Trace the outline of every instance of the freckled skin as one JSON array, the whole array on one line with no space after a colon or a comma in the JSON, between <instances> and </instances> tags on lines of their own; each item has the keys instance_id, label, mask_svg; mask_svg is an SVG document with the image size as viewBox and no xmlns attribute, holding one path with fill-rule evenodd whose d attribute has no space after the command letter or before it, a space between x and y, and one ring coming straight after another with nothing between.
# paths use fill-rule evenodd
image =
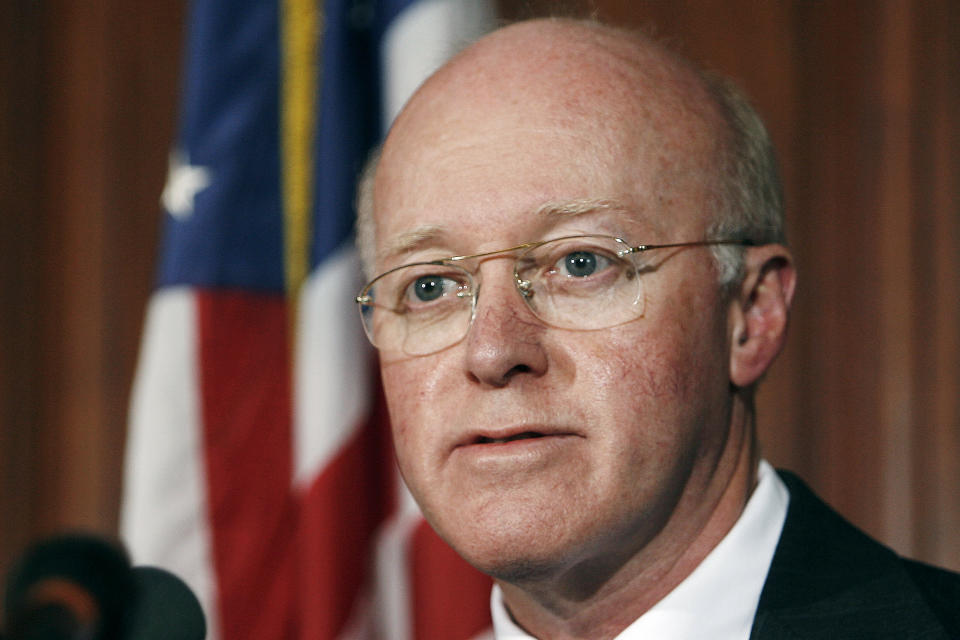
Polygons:
<instances>
[{"instance_id":1,"label":"freckled skin","mask_svg":"<svg viewBox=\"0 0 960 640\"><path fill-rule=\"evenodd\" d=\"M480 292L475 321L466 339L436 354L415 358L381 352L381 370L402 474L433 528L471 563L500 581L513 615L526 626L565 638L544 619L607 620L612 635L674 586L734 522L752 482L752 442L749 426L729 384L730 316L708 249L696 248L661 254L662 264L644 277L645 313L641 319L606 330L577 332L549 328L531 315L512 283L512 259L500 255L479 264ZM385 144L375 186L376 247L422 224L445 228L446 256L498 249L563 231L594 233L589 217L560 223L532 215L544 202L610 196L629 203L636 211L615 221L630 242L694 241L706 237L719 121L691 74L659 50L561 22L517 25L480 42L428 82L405 109ZM563 433L499 458L461 445L466 433L520 425ZM406 261L399 255L376 265L381 271ZM606 637L595 624L587 637Z\"/></svg>"}]
</instances>

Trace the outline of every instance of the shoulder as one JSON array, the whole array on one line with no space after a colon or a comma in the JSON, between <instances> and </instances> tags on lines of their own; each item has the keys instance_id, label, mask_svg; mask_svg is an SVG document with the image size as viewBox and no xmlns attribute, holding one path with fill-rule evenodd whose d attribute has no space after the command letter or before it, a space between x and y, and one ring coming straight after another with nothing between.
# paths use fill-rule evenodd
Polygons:
<instances>
[{"instance_id":1,"label":"shoulder","mask_svg":"<svg viewBox=\"0 0 960 640\"><path fill-rule=\"evenodd\" d=\"M781 471L780 475L791 494L787 517L760 601L754 637L847 637L855 630L860 637L883 638L916 637L945 638L960 637L960 627L957 617L960 575L904 559L890 549L871 538L847 521L821 500L795 475Z\"/></svg>"},{"instance_id":2,"label":"shoulder","mask_svg":"<svg viewBox=\"0 0 960 640\"><path fill-rule=\"evenodd\" d=\"M914 583L923 594L926 601L946 626L954 630L960 637L960 574L927 564L911 560L905 560L904 565Z\"/></svg>"}]
</instances>

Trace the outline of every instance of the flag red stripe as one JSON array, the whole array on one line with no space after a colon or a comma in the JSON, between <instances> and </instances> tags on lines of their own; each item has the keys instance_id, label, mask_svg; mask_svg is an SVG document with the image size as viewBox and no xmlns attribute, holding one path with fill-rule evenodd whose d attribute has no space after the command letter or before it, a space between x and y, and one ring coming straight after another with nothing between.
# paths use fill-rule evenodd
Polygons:
<instances>
[{"instance_id":1,"label":"flag red stripe","mask_svg":"<svg viewBox=\"0 0 960 640\"><path fill-rule=\"evenodd\" d=\"M376 531L395 507L395 478L389 432L381 397L371 415L320 473L304 497L302 508L303 537L300 552L301 639L306 640L335 638L343 631L361 590L372 587L372 564Z\"/></svg>"},{"instance_id":2,"label":"flag red stripe","mask_svg":"<svg viewBox=\"0 0 960 640\"><path fill-rule=\"evenodd\" d=\"M433 530L426 522L422 522L411 537L410 560L411 581L413 594L414 630L416 640L468 640L492 625L489 612L489 601L491 586L491 579L472 568L453 551Z\"/></svg>"},{"instance_id":3,"label":"flag red stripe","mask_svg":"<svg viewBox=\"0 0 960 640\"><path fill-rule=\"evenodd\" d=\"M297 510L291 491L291 404L287 306L282 297L242 292L199 292L197 296L199 373L208 498L221 637L228 640L257 639L283 640L296 638L295 540L297 533Z\"/></svg>"}]
</instances>

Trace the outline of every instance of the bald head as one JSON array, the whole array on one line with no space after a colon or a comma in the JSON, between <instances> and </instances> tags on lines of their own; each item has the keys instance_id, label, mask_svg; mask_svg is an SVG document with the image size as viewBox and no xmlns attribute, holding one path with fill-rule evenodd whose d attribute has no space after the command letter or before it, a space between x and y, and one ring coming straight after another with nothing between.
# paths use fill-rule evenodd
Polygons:
<instances>
[{"instance_id":1,"label":"bald head","mask_svg":"<svg viewBox=\"0 0 960 640\"><path fill-rule=\"evenodd\" d=\"M615 120L609 126L623 125L622 116L628 116L640 126L631 128L630 134L641 127L652 130L669 128L670 120L680 127L689 124L684 116L695 115L703 119L716 118L715 108L698 75L683 62L641 35L589 22L566 20L538 20L514 24L489 35L461 53L424 83L397 121L393 134L401 135L410 124L420 118L433 120L452 105L481 113L495 111L523 116L536 108L544 114L556 113L557 118Z\"/></svg>"},{"instance_id":2,"label":"bald head","mask_svg":"<svg viewBox=\"0 0 960 640\"><path fill-rule=\"evenodd\" d=\"M652 193L663 202L689 201L706 234L732 234L759 242L782 241L779 184L769 142L760 120L732 88L706 74L642 34L587 21L548 19L517 23L486 36L454 58L424 83L396 120L379 159L369 171L361 187L359 203L359 243L368 274L382 264L384 245L376 246L377 218L419 205L414 200L389 202L390 211L378 206L397 184L423 181L425 187L442 188L440 172L461 173L469 169L479 149L509 157L534 148L543 156L528 161L545 163L557 170L542 181L555 183L575 175L605 172L610 191L605 195L631 205ZM721 281L735 281L738 270L737 248L718 249ZM551 199L551 185L536 185L541 193L530 193L531 201ZM652 227L675 224L645 211ZM463 206L464 216L472 206L492 205L477 201ZM488 183L491 193L499 189L499 182ZM510 179L490 174L486 178Z\"/></svg>"}]
</instances>

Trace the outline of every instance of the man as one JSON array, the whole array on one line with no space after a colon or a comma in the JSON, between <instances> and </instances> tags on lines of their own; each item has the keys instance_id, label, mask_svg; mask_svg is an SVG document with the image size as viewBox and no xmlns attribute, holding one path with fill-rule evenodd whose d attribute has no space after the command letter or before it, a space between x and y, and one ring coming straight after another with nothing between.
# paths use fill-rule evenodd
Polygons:
<instances>
[{"instance_id":1,"label":"man","mask_svg":"<svg viewBox=\"0 0 960 640\"><path fill-rule=\"evenodd\" d=\"M949 637L956 632L958 582L948 574L907 564L844 524L790 476L783 479L758 457L754 423L753 390L783 345L795 280L793 261L784 243L779 185L770 144L758 118L732 90L644 37L587 22L542 19L510 26L480 40L427 80L399 116L361 192L360 244L372 281L358 298L368 334L378 350L401 473L432 527L466 560L495 579L492 610L497 638L615 638Z\"/></svg>"}]
</instances>

